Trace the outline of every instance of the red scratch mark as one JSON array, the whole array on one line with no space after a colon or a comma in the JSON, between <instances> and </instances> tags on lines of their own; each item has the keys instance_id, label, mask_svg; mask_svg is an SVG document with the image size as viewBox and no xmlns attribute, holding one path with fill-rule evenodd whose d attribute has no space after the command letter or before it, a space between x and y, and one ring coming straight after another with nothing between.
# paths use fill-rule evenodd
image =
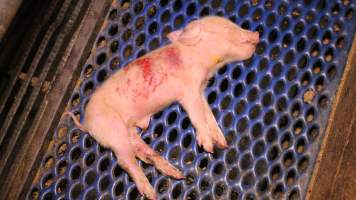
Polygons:
<instances>
[{"instance_id":1,"label":"red scratch mark","mask_svg":"<svg viewBox=\"0 0 356 200\"><path fill-rule=\"evenodd\" d=\"M139 66L142 71L142 73L144 81L148 86L148 87L143 85L141 86L136 86L134 90L133 91L135 95L134 94L134 98L141 97L147 99L149 95L149 93L154 91L158 84L156 78L157 78L152 68L152 63L153 65L152 59L148 57L144 58L142 58L135 61L133 62L138 66Z\"/></svg>"},{"instance_id":2,"label":"red scratch mark","mask_svg":"<svg viewBox=\"0 0 356 200\"><path fill-rule=\"evenodd\" d=\"M140 74L142 79L138 78L138 79L126 79L126 86L130 89L132 96L134 102L140 99L148 99L151 95L167 76L167 68L163 68L159 65L153 66L157 64L154 59L162 60L164 62L172 69L175 70L181 66L181 59L179 53L176 48L172 47L164 50L160 53L161 57L148 57L140 58L131 63L132 67L137 66L142 73ZM128 65L125 69L127 70ZM139 81L142 80L143 82Z\"/></svg>"},{"instance_id":3,"label":"red scratch mark","mask_svg":"<svg viewBox=\"0 0 356 200\"><path fill-rule=\"evenodd\" d=\"M153 77L152 77L151 60L150 58L141 58L143 59L139 59L135 61L136 64L141 67L143 74L144 80L150 84L150 81L151 83Z\"/></svg>"},{"instance_id":4,"label":"red scratch mark","mask_svg":"<svg viewBox=\"0 0 356 200\"><path fill-rule=\"evenodd\" d=\"M164 54L165 54L170 65L171 63L172 67L176 69L180 67L181 65L181 59L179 53L177 49L173 47L169 47L164 50Z\"/></svg>"}]
</instances>

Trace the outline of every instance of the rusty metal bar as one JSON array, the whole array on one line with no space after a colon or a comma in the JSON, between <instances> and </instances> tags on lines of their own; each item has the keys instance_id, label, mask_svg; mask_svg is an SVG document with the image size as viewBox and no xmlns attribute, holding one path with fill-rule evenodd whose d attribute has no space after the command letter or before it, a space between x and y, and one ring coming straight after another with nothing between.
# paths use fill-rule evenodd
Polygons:
<instances>
[{"instance_id":1,"label":"rusty metal bar","mask_svg":"<svg viewBox=\"0 0 356 200\"><path fill-rule=\"evenodd\" d=\"M11 63L5 61L11 56L6 52L3 53L0 58L0 62L12 66L13 71L10 78L7 82L6 88L1 95L0 100L0 126L1 128L8 116L13 103L17 100L18 101L15 97L19 92L19 89L23 83L24 80L28 78L27 75L20 79L23 69L28 65L31 60L38 52L39 47L42 40L47 29L47 26L50 22L54 16L56 16L59 9L62 5L62 1L51 1L51 5L47 8L48 14L40 13L44 16L42 20L35 21L33 31L29 31L28 40L24 42L23 46L19 48L18 54L22 54L14 58ZM5 132L0 131L0 143L2 142Z\"/></svg>"},{"instance_id":2,"label":"rusty metal bar","mask_svg":"<svg viewBox=\"0 0 356 200\"><path fill-rule=\"evenodd\" d=\"M30 84L34 79L33 75L39 70L41 70L43 63L41 63L42 59L47 59L48 56L49 60L48 63L50 65L53 59L53 56L57 54L59 49L56 45L60 45L63 41L63 36L59 35L58 34L63 27L60 25L66 22L65 16L69 14L70 15L72 11L76 6L76 2L66 1L57 19L49 28L44 40L40 46L38 51L31 65L27 74L28 78L23 81L19 92L16 96L16 102L12 106L10 110L10 114L6 119L4 124L0 131L2 133L8 133L1 136L6 138L1 138L0 153L2 155L2 159L0 161L0 169L1 173L8 162L10 155L15 152L13 151L18 138L26 120L35 98L38 94L40 87L34 87ZM41 80L45 79L46 71L39 79L37 85L41 86ZM66 27L64 27L62 35L65 34ZM51 66L43 66L48 69ZM49 55L45 55L49 53L51 51L50 55ZM55 45L51 44L55 42Z\"/></svg>"},{"instance_id":3,"label":"rusty metal bar","mask_svg":"<svg viewBox=\"0 0 356 200\"><path fill-rule=\"evenodd\" d=\"M68 92L73 89L77 78L80 66L84 63L88 56L97 32L110 3L110 1L104 1L95 0L91 1L83 1L90 7L81 10L81 15L86 17L77 21L75 27L80 27L77 29L73 29L74 34L70 33L72 39L67 43L67 47L65 52L62 56L58 57L58 71L54 74L49 74L49 76L55 75L56 79L49 91L44 97L44 100L37 112L35 119L36 123L32 124L25 140L14 161L13 171L10 176L6 176L5 179L1 179L2 184L6 182L0 190L0 195L9 199L25 198L28 187L32 180L37 168L41 159L43 149L46 149L49 141L45 140L52 136L52 131L60 118L60 113L63 111L65 102L68 100L70 94ZM23 177L27 178L24 182ZM37 100L35 100L35 105Z\"/></svg>"}]
</instances>

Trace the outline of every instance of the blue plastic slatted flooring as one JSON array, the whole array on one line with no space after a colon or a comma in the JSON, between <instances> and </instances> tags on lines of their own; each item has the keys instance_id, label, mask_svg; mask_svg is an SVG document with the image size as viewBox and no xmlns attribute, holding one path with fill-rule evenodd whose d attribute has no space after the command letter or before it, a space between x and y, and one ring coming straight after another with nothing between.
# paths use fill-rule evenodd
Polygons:
<instances>
[{"instance_id":1,"label":"blue plastic slatted flooring","mask_svg":"<svg viewBox=\"0 0 356 200\"><path fill-rule=\"evenodd\" d=\"M306 189L323 136L327 120L336 89L340 80L355 31L356 17L356 2L352 0L335 1L317 0L271 1L267 0L253 1L199 0L153 1L119 1L112 6L107 16L107 23L97 38L93 53L84 66L81 76L84 82L73 93L70 103L71 110L83 117L84 107L91 94L106 78L129 62L146 53L168 43L167 33L185 26L189 21L208 15L219 15L228 18L247 29L260 31L261 41L253 58L247 61L230 64L218 71L206 90L206 95L217 119L228 140L229 146L228 150L216 150L214 154L205 153L197 146L193 129L187 116L179 105L175 104L154 116L151 120L150 127L142 136L154 149L184 172L187 178L179 181L161 175L152 166L141 164L161 199L302 199L306 193ZM82 133L72 124L71 120L66 120L66 124L59 125L54 137L55 145L49 149L40 169L41 178L34 182L28 197L36 197L40 199L142 199L131 179L119 168L111 151L102 148L87 134Z\"/></svg>"}]
</instances>

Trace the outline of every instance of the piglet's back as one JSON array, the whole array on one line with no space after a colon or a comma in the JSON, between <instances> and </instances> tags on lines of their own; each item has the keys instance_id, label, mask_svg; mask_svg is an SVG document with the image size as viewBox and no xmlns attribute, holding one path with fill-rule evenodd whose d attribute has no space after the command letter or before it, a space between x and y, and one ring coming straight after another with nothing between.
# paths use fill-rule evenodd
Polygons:
<instances>
[{"instance_id":1,"label":"piglet's back","mask_svg":"<svg viewBox=\"0 0 356 200\"><path fill-rule=\"evenodd\" d=\"M88 109L95 109L96 105L100 107L102 103L112 108L113 111L132 117L136 117L138 118L143 115L148 115L159 110L166 105L174 101L177 94L173 91L177 90L177 78L180 84L182 81L179 73L184 69L184 65L181 54L178 48L173 45L169 45L167 46L152 52L130 63L114 74L99 87L93 95L91 102L88 104L87 112L92 112Z\"/></svg>"}]
</instances>

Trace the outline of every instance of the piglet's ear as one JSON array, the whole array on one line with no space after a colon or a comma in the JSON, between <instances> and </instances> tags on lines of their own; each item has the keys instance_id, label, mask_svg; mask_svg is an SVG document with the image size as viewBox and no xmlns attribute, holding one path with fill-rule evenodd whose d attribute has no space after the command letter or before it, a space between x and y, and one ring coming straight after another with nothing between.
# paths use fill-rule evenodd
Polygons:
<instances>
[{"instance_id":1,"label":"piglet's ear","mask_svg":"<svg viewBox=\"0 0 356 200\"><path fill-rule=\"evenodd\" d=\"M194 45L198 44L198 43L201 39L201 28L202 28L200 23L196 22L191 22L184 30L180 35L178 41L179 39L179 42L185 45Z\"/></svg>"},{"instance_id":2,"label":"piglet's ear","mask_svg":"<svg viewBox=\"0 0 356 200\"><path fill-rule=\"evenodd\" d=\"M168 39L172 42L177 42L179 38L183 31L181 30L177 30L172 32L171 32L167 35Z\"/></svg>"}]
</instances>

